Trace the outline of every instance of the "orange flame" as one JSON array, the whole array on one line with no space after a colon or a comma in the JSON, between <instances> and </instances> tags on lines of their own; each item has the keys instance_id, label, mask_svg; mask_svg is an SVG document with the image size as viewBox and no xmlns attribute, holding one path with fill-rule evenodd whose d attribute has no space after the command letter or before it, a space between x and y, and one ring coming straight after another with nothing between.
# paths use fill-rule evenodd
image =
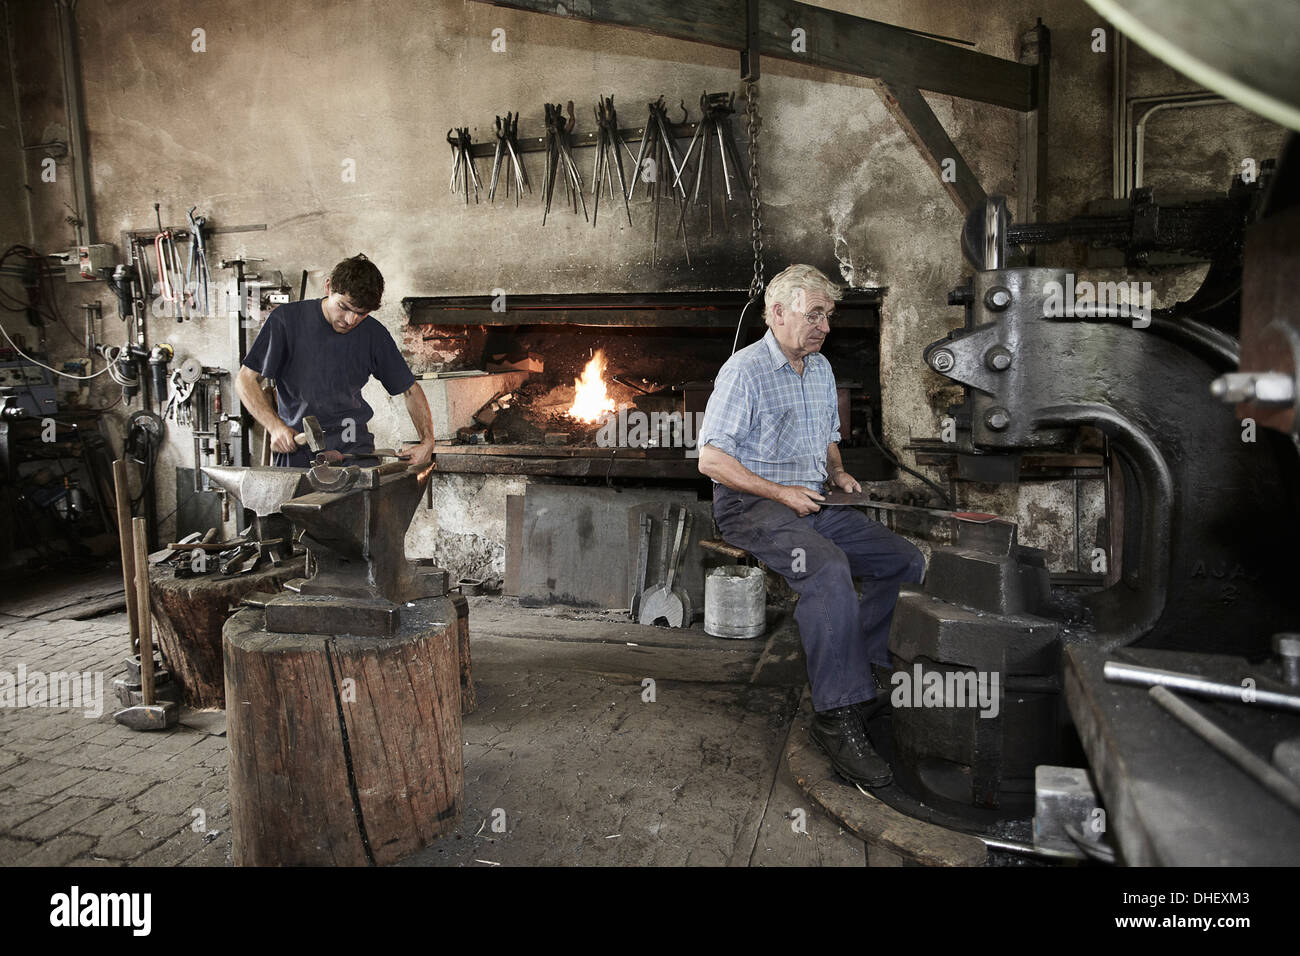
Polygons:
<instances>
[{"instance_id":1,"label":"orange flame","mask_svg":"<svg viewBox=\"0 0 1300 956\"><path fill-rule=\"evenodd\" d=\"M614 402L607 392L603 379L606 363L603 351L597 351L585 367L581 377L575 380L575 396L573 404L568 412L569 416L585 423L593 424L601 421L609 414L616 410Z\"/></svg>"}]
</instances>

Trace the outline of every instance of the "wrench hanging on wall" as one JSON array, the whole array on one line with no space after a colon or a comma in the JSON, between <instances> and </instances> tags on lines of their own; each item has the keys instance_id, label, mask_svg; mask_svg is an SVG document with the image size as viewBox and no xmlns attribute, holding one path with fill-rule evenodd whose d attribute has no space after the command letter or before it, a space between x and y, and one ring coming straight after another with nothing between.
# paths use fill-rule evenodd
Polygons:
<instances>
[{"instance_id":1,"label":"wrench hanging on wall","mask_svg":"<svg viewBox=\"0 0 1300 956\"><path fill-rule=\"evenodd\" d=\"M172 231L162 228L160 213L160 203L153 203L159 230L154 239L154 247L158 268L159 293L162 299L177 306L176 311L177 323L184 320L184 276Z\"/></svg>"},{"instance_id":2,"label":"wrench hanging on wall","mask_svg":"<svg viewBox=\"0 0 1300 956\"><path fill-rule=\"evenodd\" d=\"M207 221L205 217L195 217L196 206L190 208L187 217L190 224L190 235L189 258L186 274L185 292L187 303L192 311L203 317L210 314L209 286L210 276L203 233ZM200 305L197 293L201 287L202 293L202 301Z\"/></svg>"}]
</instances>

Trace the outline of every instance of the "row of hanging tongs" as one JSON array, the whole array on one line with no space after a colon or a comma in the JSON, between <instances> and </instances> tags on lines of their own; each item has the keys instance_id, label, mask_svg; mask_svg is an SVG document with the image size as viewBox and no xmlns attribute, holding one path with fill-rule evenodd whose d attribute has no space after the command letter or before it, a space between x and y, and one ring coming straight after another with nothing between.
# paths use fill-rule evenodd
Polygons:
<instances>
[{"instance_id":1,"label":"row of hanging tongs","mask_svg":"<svg viewBox=\"0 0 1300 956\"><path fill-rule=\"evenodd\" d=\"M612 97L600 97L594 107L596 152L591 181L593 204L590 213L585 199L583 178L573 154L572 136L576 123L573 104L545 104L545 132L540 145L546 159L543 180L543 226L551 211L558 179L567 205L595 225L602 190L614 201L622 199L629 224L632 220L629 206L639 181L645 185L644 195L653 205L653 242L657 250L661 204L666 201L679 205L677 232L687 242L686 204L707 204L709 235L713 235L715 195L728 201L751 188L728 119L734 112L735 93L704 94L700 97L701 118L683 155L675 142L688 125L684 103L682 124L672 124L662 96L650 103L638 150L634 155L620 126ZM507 113L504 121L496 116L496 142L487 199L493 201L503 177L507 198L513 189L516 207L523 192L533 192L518 139L518 114ZM455 128L447 136L452 152L451 191L477 203L484 186L476 167L469 128ZM623 153L631 164L624 170Z\"/></svg>"}]
</instances>

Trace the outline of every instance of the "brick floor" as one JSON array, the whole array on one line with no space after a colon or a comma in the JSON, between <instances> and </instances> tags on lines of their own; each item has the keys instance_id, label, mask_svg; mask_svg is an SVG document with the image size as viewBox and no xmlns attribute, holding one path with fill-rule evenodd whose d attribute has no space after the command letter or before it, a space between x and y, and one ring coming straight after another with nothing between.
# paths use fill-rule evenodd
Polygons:
<instances>
[{"instance_id":1,"label":"brick floor","mask_svg":"<svg viewBox=\"0 0 1300 956\"><path fill-rule=\"evenodd\" d=\"M147 863L229 865L230 834L226 779L226 738L184 726L162 733L136 733L114 722L111 715L118 706L111 683L124 675L128 633L124 612L82 621L41 620L34 616L59 601L57 596L44 606L26 596L20 611L9 605L0 615L0 670L16 675L19 663L29 672L75 671L102 675L102 701L82 701L83 707L0 707L0 865L123 865ZM191 829L196 807L206 813L203 833ZM76 578L66 583L75 596ZM86 716L99 706L99 716Z\"/></svg>"},{"instance_id":2,"label":"brick floor","mask_svg":"<svg viewBox=\"0 0 1300 956\"><path fill-rule=\"evenodd\" d=\"M406 865L446 866L584 864L864 865L863 844L812 812L806 833L794 834L786 818L806 800L782 775L779 758L805 677L792 624L762 643L716 642L699 629L671 634L591 615L525 611L514 604L471 599L479 710L464 723L466 803L458 830L406 861ZM231 830L227 781L228 747L220 724L137 734L115 723L112 681L123 675L128 633L124 612L78 622L36 618L54 604L30 594L0 606L0 671L76 671L102 674L102 713L91 717L82 707L0 706L0 866L229 866ZM510 830L500 835L484 828L498 808L508 808ZM644 703L641 680L648 673L660 681L657 703ZM63 582L65 605L77 599L78 581Z\"/></svg>"}]
</instances>

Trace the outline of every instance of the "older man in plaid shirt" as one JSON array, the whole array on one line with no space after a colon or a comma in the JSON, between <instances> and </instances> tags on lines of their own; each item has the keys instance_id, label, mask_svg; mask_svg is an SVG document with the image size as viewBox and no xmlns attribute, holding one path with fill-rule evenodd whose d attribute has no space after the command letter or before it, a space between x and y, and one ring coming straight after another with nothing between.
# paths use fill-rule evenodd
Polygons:
<instances>
[{"instance_id":1,"label":"older man in plaid shirt","mask_svg":"<svg viewBox=\"0 0 1300 956\"><path fill-rule=\"evenodd\" d=\"M765 320L770 329L762 340L735 353L719 371L699 435L699 471L714 480L714 517L725 541L750 552L783 576L800 596L795 614L806 655L815 715L810 732L841 775L864 786L883 787L893 779L888 764L874 752L867 738L866 721L885 701L878 701L870 664L888 664L888 632L900 584L921 582L926 565L917 547L851 507L820 508L827 482L847 492L861 491L861 485L843 468L838 448L840 423L835 379L828 360L820 354L842 290L811 265L792 265L773 279L765 294ZM863 577L861 598L855 591L853 577Z\"/></svg>"}]
</instances>

